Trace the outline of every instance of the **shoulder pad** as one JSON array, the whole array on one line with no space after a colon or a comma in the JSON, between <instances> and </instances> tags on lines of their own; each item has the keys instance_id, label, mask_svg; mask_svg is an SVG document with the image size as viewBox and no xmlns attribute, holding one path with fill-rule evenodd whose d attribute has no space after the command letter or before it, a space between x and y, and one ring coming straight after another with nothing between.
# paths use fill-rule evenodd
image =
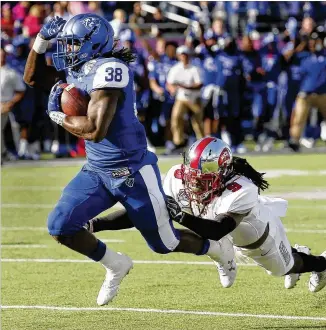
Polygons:
<instances>
[{"instance_id":1,"label":"shoulder pad","mask_svg":"<svg viewBox=\"0 0 326 330\"><path fill-rule=\"evenodd\" d=\"M127 65L123 62L115 59L100 59L96 64L96 69L93 80L93 84L92 89L109 88L124 88L128 85L130 77L129 76L129 69Z\"/></svg>"}]
</instances>

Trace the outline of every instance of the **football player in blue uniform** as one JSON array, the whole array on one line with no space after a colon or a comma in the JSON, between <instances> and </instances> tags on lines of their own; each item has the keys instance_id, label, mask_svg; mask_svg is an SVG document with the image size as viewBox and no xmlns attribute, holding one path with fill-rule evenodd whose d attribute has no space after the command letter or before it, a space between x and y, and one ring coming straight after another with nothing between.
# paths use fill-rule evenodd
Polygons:
<instances>
[{"instance_id":1,"label":"football player in blue uniform","mask_svg":"<svg viewBox=\"0 0 326 330\"><path fill-rule=\"evenodd\" d=\"M150 88L152 92L152 98L151 105L153 120L158 120L160 126L164 127L164 134L166 150L167 155L174 147L172 140L171 126L170 122L172 110L175 99L168 91L166 88L166 82L169 71L173 65L177 63L176 51L178 44L172 41L165 44L165 54L162 55L155 59L151 59L148 63L148 73Z\"/></svg>"},{"instance_id":2,"label":"football player in blue uniform","mask_svg":"<svg viewBox=\"0 0 326 330\"><path fill-rule=\"evenodd\" d=\"M156 155L147 150L146 137L142 124L138 121L135 104L134 81L133 74L128 64L135 58L131 52L125 49L116 50L113 29L106 20L95 14L81 14L73 17L67 22L56 16L43 26L29 54L24 75L25 82L32 86L40 86L47 90L51 89L47 112L51 119L71 133L85 140L87 159L87 163L77 175L64 189L58 202L48 218L48 229L51 236L60 243L102 264L106 270L106 277L98 296L97 303L102 306L112 300L117 293L120 283L134 265L128 256L114 252L83 227L90 219L119 202L124 206L135 227L139 230L153 251L164 254L172 251L217 256L216 251L222 249L218 243L203 239L190 231L176 230L173 226L167 210ZM90 98L86 116L68 116L61 112L60 97L62 90L58 84L61 80L66 81L89 94ZM45 64L45 54L49 39L57 38L57 50L53 55L54 68Z\"/></svg>"}]
</instances>

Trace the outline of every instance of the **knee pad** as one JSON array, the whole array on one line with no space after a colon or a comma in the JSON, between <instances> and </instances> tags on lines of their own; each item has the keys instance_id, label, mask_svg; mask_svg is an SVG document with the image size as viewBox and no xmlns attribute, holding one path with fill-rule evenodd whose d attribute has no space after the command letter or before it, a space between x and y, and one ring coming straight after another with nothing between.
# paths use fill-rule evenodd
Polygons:
<instances>
[{"instance_id":1,"label":"knee pad","mask_svg":"<svg viewBox=\"0 0 326 330\"><path fill-rule=\"evenodd\" d=\"M70 221L70 217L71 209L69 205L64 203L58 203L54 210L50 213L48 217L47 224L49 234L53 236L68 235L72 235L77 232L81 228L74 228L74 223Z\"/></svg>"}]
</instances>

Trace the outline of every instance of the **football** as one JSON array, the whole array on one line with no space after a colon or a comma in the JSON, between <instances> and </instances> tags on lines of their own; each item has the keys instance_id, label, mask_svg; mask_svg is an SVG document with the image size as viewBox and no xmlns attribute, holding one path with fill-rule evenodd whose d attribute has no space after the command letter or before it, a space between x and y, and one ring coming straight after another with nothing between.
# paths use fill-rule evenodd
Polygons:
<instances>
[{"instance_id":1,"label":"football","mask_svg":"<svg viewBox=\"0 0 326 330\"><path fill-rule=\"evenodd\" d=\"M63 84L58 85L64 89L61 96L61 106L62 110L66 115L71 116L85 116L87 113L87 109L90 98L86 92L82 90L77 88L74 84L63 83Z\"/></svg>"}]
</instances>

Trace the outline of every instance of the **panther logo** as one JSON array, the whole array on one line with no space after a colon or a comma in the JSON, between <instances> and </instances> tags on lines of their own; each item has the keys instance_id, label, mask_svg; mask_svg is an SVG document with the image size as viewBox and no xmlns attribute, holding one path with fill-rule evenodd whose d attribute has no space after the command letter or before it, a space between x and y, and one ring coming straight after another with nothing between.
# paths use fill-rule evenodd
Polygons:
<instances>
[{"instance_id":1,"label":"panther logo","mask_svg":"<svg viewBox=\"0 0 326 330\"><path fill-rule=\"evenodd\" d=\"M98 33L101 26L101 21L99 19L91 17L86 17L82 22L86 29L90 31L93 31L94 34L96 34Z\"/></svg>"}]
</instances>

